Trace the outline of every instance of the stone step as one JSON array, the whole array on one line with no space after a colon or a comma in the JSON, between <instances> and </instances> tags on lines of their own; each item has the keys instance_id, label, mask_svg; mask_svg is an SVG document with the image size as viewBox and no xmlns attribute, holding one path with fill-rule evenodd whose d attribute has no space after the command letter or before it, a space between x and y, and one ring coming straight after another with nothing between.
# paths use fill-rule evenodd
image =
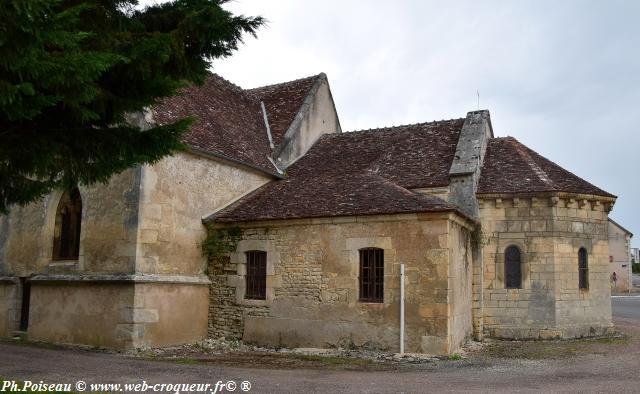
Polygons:
<instances>
[{"instance_id":1,"label":"stone step","mask_svg":"<svg viewBox=\"0 0 640 394\"><path fill-rule=\"evenodd\" d=\"M27 338L27 333L28 332L24 331L17 330L12 332L12 338L15 340L26 340Z\"/></svg>"}]
</instances>

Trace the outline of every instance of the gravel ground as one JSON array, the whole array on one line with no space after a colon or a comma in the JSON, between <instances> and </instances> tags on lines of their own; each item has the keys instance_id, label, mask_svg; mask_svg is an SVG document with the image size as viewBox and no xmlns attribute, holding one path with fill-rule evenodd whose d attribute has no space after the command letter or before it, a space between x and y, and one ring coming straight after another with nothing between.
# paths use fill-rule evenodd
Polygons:
<instances>
[{"instance_id":1,"label":"gravel ground","mask_svg":"<svg viewBox=\"0 0 640 394\"><path fill-rule=\"evenodd\" d=\"M628 336L621 338L607 338L598 340L493 342L479 348L471 349L462 360L433 359L414 362L393 360L355 359L343 354L334 354L324 357L303 351L296 354L276 354L270 351L211 352L213 357L199 359L185 354L137 355L151 359L136 358L129 355L73 349L57 349L4 343L0 345L0 376L13 379L75 384L79 380L90 383L209 383L233 381L238 385L233 392L243 392L241 382L250 381L252 393L315 393L338 392L387 393L464 392L537 393L542 392L637 393L640 382L640 318L614 316L615 325ZM158 356L172 358L173 362L157 361ZM640 308L640 298L632 298L635 307Z\"/></svg>"}]
</instances>

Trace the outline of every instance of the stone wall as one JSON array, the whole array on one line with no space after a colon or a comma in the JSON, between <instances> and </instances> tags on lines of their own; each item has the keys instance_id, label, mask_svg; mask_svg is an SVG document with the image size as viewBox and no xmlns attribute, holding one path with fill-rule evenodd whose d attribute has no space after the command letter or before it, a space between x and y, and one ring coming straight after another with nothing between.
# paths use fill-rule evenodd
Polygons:
<instances>
[{"instance_id":1,"label":"stone wall","mask_svg":"<svg viewBox=\"0 0 640 394\"><path fill-rule=\"evenodd\" d=\"M331 93L326 75L323 74L316 82L305 99L298 113L284 136L283 140L275 150L273 155L279 167L284 169L307 152L319 137L320 138L323 134L341 132L340 124Z\"/></svg>"},{"instance_id":2,"label":"stone wall","mask_svg":"<svg viewBox=\"0 0 640 394\"><path fill-rule=\"evenodd\" d=\"M205 275L206 262L199 247L206 233L201 218L268 182L271 177L243 167L190 153L179 153L154 165L135 168L114 176L107 185L80 187L83 205L80 240L80 255L78 261L52 261L53 238L56 210L63 191L55 191L36 203L12 209L9 215L0 217L0 273L11 280L0 283L0 335L9 335L18 328L21 299L18 277L32 278L31 307L28 334L30 338L58 342L82 343L96 346L121 347L176 344L206 338L209 283Z\"/></svg>"},{"instance_id":3,"label":"stone wall","mask_svg":"<svg viewBox=\"0 0 640 394\"><path fill-rule=\"evenodd\" d=\"M611 328L611 314L608 263L609 250L607 232L607 215L613 200L602 200L591 196L559 195L521 196L480 196L480 215L482 223L484 264L482 297L484 333L491 336L509 338L532 338L577 337L604 333ZM522 255L522 289L506 289L504 281L504 250L511 245L518 246ZM582 247L587 249L589 266L589 289L578 289L578 250Z\"/></svg>"},{"instance_id":4,"label":"stone wall","mask_svg":"<svg viewBox=\"0 0 640 394\"><path fill-rule=\"evenodd\" d=\"M138 218L138 200L140 184L140 168L135 168L114 176L107 185L99 184L88 187L80 187L83 206L80 241L80 255L78 261L52 262L53 250L53 237L57 207L63 191L57 190L38 201L23 207L13 206L9 214L0 216L0 274L8 274L20 277L24 277L43 272L72 272L83 271L107 273L112 272L133 272L134 267Z\"/></svg>"},{"instance_id":5,"label":"stone wall","mask_svg":"<svg viewBox=\"0 0 640 394\"><path fill-rule=\"evenodd\" d=\"M406 272L406 337L405 351L445 354L455 351L462 342L471 335L471 269L469 223L452 214L416 214L265 222L243 225L243 238L229 260L217 259L211 263L209 273L211 281L209 335L241 337L246 341L274 345L327 347L336 346L355 346L397 351L399 346L399 280L400 264L404 263ZM384 303L366 303L358 301L359 249L369 247L384 248L385 273L384 286ZM245 300L245 251L262 250L267 252L267 285L266 300Z\"/></svg>"},{"instance_id":6,"label":"stone wall","mask_svg":"<svg viewBox=\"0 0 640 394\"><path fill-rule=\"evenodd\" d=\"M206 338L207 332L209 283L203 281L199 283L182 283L178 281L170 282L135 283L135 298L133 320L135 330L139 330L141 335L132 337L132 346L136 347L145 346L168 346L195 342Z\"/></svg>"},{"instance_id":7,"label":"stone wall","mask_svg":"<svg viewBox=\"0 0 640 394\"><path fill-rule=\"evenodd\" d=\"M146 283L132 278L119 280L103 278L99 280L71 280L67 277L56 278L41 276L32 280L30 317L28 339L59 343L82 344L98 347L119 348L128 348L146 346L165 346L197 341L206 338L208 282L195 283L176 280L157 279Z\"/></svg>"},{"instance_id":8,"label":"stone wall","mask_svg":"<svg viewBox=\"0 0 640 394\"><path fill-rule=\"evenodd\" d=\"M139 245L136 266L137 273L161 274L204 275L206 262L201 252L200 244L207 233L201 219L270 181L271 177L256 171L226 162L189 153L179 153L154 165L143 167L140 207Z\"/></svg>"},{"instance_id":9,"label":"stone wall","mask_svg":"<svg viewBox=\"0 0 640 394\"><path fill-rule=\"evenodd\" d=\"M21 289L18 281L16 278L6 277L0 277L0 337L6 337L10 335L19 328L20 311L21 305L21 298L18 296Z\"/></svg>"},{"instance_id":10,"label":"stone wall","mask_svg":"<svg viewBox=\"0 0 640 394\"><path fill-rule=\"evenodd\" d=\"M241 294L234 285L230 284L229 275L233 277L237 275L238 268L236 263L231 264L231 259L227 256L223 256L211 259L209 263L208 276L211 282L209 290L209 306L208 329L208 337L213 338L243 339L244 324L245 316L268 316L268 307L265 305L246 305L242 301L238 302L238 295Z\"/></svg>"},{"instance_id":11,"label":"stone wall","mask_svg":"<svg viewBox=\"0 0 640 394\"><path fill-rule=\"evenodd\" d=\"M101 284L95 283L83 284L62 282L53 283L32 284L30 316L28 335L30 340L64 343L83 344L100 347L124 348L131 342L130 332L120 330L122 324L132 324L125 314L125 308L133 306L134 286L125 284Z\"/></svg>"}]
</instances>

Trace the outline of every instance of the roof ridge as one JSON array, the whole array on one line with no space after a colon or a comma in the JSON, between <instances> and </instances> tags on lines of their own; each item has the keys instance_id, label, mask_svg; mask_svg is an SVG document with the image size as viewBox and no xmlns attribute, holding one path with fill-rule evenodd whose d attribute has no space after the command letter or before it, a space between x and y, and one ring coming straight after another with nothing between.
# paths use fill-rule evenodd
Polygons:
<instances>
[{"instance_id":1,"label":"roof ridge","mask_svg":"<svg viewBox=\"0 0 640 394\"><path fill-rule=\"evenodd\" d=\"M356 130L348 131L338 134L333 134L336 135L347 134L365 132L372 132L388 130L393 130L402 128L406 128L414 126L429 125L433 125L441 123L457 121L466 119L464 118L452 118L452 119L436 121L420 122L415 123L405 124L394 126L386 126L374 128ZM332 135L331 133L326 135Z\"/></svg>"},{"instance_id":2,"label":"roof ridge","mask_svg":"<svg viewBox=\"0 0 640 394\"><path fill-rule=\"evenodd\" d=\"M245 89L242 90L249 93L253 93L258 90L268 88L280 86L313 78L317 78L327 74L322 72L321 73L305 77L298 78L293 80L281 82L273 84L266 85Z\"/></svg>"},{"instance_id":3,"label":"roof ridge","mask_svg":"<svg viewBox=\"0 0 640 394\"><path fill-rule=\"evenodd\" d=\"M505 137L514 147L516 151L530 168L531 168L541 181L555 190L559 190L557 186L551 179L548 175L535 161L524 147L516 138L512 137Z\"/></svg>"},{"instance_id":4,"label":"roof ridge","mask_svg":"<svg viewBox=\"0 0 640 394\"><path fill-rule=\"evenodd\" d=\"M238 85L223 77L219 74L218 73L210 72L210 76L216 76L225 82L241 92L244 92L244 89Z\"/></svg>"}]
</instances>

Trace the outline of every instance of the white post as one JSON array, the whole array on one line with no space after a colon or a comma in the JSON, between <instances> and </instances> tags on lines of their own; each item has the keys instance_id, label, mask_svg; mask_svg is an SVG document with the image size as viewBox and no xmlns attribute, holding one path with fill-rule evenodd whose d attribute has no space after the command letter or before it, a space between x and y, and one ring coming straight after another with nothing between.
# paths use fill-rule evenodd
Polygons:
<instances>
[{"instance_id":1,"label":"white post","mask_svg":"<svg viewBox=\"0 0 640 394\"><path fill-rule=\"evenodd\" d=\"M404 354L404 324L405 326L404 317L404 306L405 296L404 292L405 274L405 265L401 263L400 270L400 355Z\"/></svg>"}]
</instances>

